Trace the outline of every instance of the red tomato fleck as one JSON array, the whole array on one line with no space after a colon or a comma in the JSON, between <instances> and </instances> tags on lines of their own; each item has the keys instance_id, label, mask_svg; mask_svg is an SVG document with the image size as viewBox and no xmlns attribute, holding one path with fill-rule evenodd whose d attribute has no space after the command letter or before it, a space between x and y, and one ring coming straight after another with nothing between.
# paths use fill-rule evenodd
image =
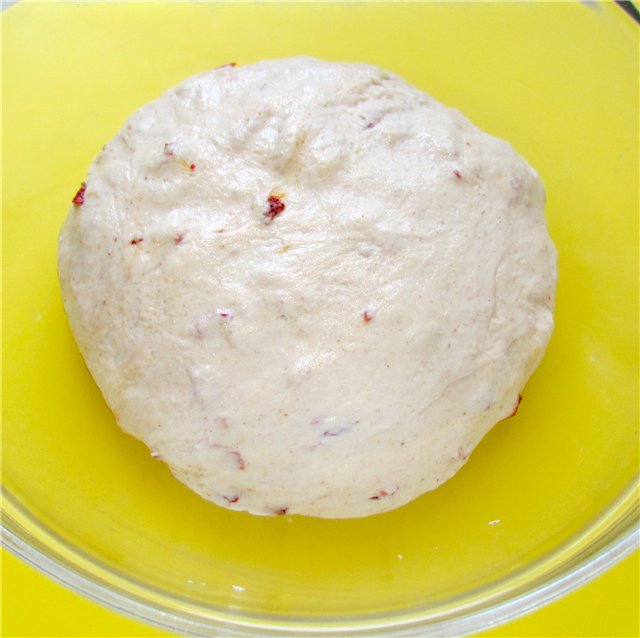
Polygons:
<instances>
[{"instance_id":1,"label":"red tomato fleck","mask_svg":"<svg viewBox=\"0 0 640 638\"><path fill-rule=\"evenodd\" d=\"M174 244L178 245L179 244L184 240L184 233L179 233L175 236L174 240Z\"/></svg>"},{"instance_id":2,"label":"red tomato fleck","mask_svg":"<svg viewBox=\"0 0 640 638\"><path fill-rule=\"evenodd\" d=\"M349 428L339 427L338 428L330 429L323 432L323 437L333 437L338 436L343 433L347 431Z\"/></svg>"},{"instance_id":3,"label":"red tomato fleck","mask_svg":"<svg viewBox=\"0 0 640 638\"><path fill-rule=\"evenodd\" d=\"M522 395L518 394L518 397L516 402L511 413L509 414L507 418L509 418L515 416L518 410L520 404L522 400Z\"/></svg>"},{"instance_id":4,"label":"red tomato fleck","mask_svg":"<svg viewBox=\"0 0 640 638\"><path fill-rule=\"evenodd\" d=\"M458 179L462 179L461 173L457 169L453 171L454 176Z\"/></svg>"},{"instance_id":5,"label":"red tomato fleck","mask_svg":"<svg viewBox=\"0 0 640 638\"><path fill-rule=\"evenodd\" d=\"M86 182L81 182L81 186L72 200L73 203L78 206L84 204L84 197L86 190Z\"/></svg>"},{"instance_id":6,"label":"red tomato fleck","mask_svg":"<svg viewBox=\"0 0 640 638\"><path fill-rule=\"evenodd\" d=\"M227 497L229 496L223 496L223 498L231 504L238 502L239 498L239 496Z\"/></svg>"},{"instance_id":7,"label":"red tomato fleck","mask_svg":"<svg viewBox=\"0 0 640 638\"><path fill-rule=\"evenodd\" d=\"M263 214L267 217L269 223L282 212L285 210L286 206L280 197L276 195L270 195L267 200L270 209Z\"/></svg>"},{"instance_id":8,"label":"red tomato fleck","mask_svg":"<svg viewBox=\"0 0 640 638\"><path fill-rule=\"evenodd\" d=\"M390 493L385 490L381 490L375 495L369 498L369 500L378 500L385 497L392 496L399 490L399 486L397 484L391 493Z\"/></svg>"},{"instance_id":9,"label":"red tomato fleck","mask_svg":"<svg viewBox=\"0 0 640 638\"><path fill-rule=\"evenodd\" d=\"M196 164L192 163L193 164L190 164L189 168L192 172L193 171L196 169Z\"/></svg>"},{"instance_id":10,"label":"red tomato fleck","mask_svg":"<svg viewBox=\"0 0 640 638\"><path fill-rule=\"evenodd\" d=\"M274 513L277 515L283 515L287 514L289 508L287 507L282 507L274 510Z\"/></svg>"},{"instance_id":11,"label":"red tomato fleck","mask_svg":"<svg viewBox=\"0 0 640 638\"><path fill-rule=\"evenodd\" d=\"M137 245L144 241L143 237L134 237L130 242L131 245Z\"/></svg>"},{"instance_id":12,"label":"red tomato fleck","mask_svg":"<svg viewBox=\"0 0 640 638\"><path fill-rule=\"evenodd\" d=\"M368 323L368 322L372 321L375 315L375 312L371 310L365 310L363 313L363 318L364 322Z\"/></svg>"},{"instance_id":13,"label":"red tomato fleck","mask_svg":"<svg viewBox=\"0 0 640 638\"><path fill-rule=\"evenodd\" d=\"M235 459L237 466L238 470L243 470L246 468L246 464L243 458L239 452L234 450L230 450L228 453Z\"/></svg>"}]
</instances>

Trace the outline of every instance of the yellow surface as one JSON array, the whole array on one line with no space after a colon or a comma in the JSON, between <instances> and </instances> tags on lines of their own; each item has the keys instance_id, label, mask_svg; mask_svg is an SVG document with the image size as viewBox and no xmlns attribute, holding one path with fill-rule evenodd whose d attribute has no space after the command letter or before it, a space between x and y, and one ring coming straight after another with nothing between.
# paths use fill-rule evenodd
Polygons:
<instances>
[{"instance_id":1,"label":"yellow surface","mask_svg":"<svg viewBox=\"0 0 640 638\"><path fill-rule=\"evenodd\" d=\"M77 595L44 577L4 551L3 558L4 573L2 599L3 610L2 637L13 638L31 636L98 637L107 636L115 638L171 636L169 632L137 622L104 608ZM638 610L640 562L637 552L603 575L576 591L544 608L522 618L476 635L490 638L541 637L624 637L637 638L640 634L640 619ZM37 600L37 612L33 607Z\"/></svg>"},{"instance_id":2,"label":"yellow surface","mask_svg":"<svg viewBox=\"0 0 640 638\"><path fill-rule=\"evenodd\" d=\"M201 4L149 3L20 3L3 14L3 262L4 484L42 522L92 558L194 601L223 608L317 614L395 610L425 601L435 606L450 596L516 572L583 529L624 489L638 468L637 274L638 200L638 35L632 21L615 5L588 6L580 3L412 4ZM526 388L519 414L490 433L462 471L442 488L393 513L357 521L321 521L292 517L265 519L224 511L202 501L178 483L142 446L117 430L75 347L61 308L55 268L57 230L92 158L132 111L187 76L232 60L238 63L302 53L330 59L366 61L393 70L446 103L459 108L481 127L512 142L540 172L547 189L549 227L559 249L560 276L556 332L543 363Z\"/></svg>"}]
</instances>

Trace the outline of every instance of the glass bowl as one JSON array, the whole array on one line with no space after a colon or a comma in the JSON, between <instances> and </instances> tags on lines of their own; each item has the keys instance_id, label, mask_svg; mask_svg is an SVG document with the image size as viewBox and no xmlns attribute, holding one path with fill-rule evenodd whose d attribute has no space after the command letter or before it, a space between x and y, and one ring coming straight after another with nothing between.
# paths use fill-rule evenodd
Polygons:
<instances>
[{"instance_id":1,"label":"glass bowl","mask_svg":"<svg viewBox=\"0 0 640 638\"><path fill-rule=\"evenodd\" d=\"M477 631L537 608L606 569L636 546L638 513L638 403L637 318L638 157L637 26L616 4L577 3L285 3L17 3L3 15L3 227L4 231L3 396L3 538L8 548L52 577L124 614L182 633L224 635L451 635ZM291 516L262 518L220 509L187 490L139 443L118 430L75 346L62 309L56 273L56 234L91 159L131 112L187 76L229 62L243 63L295 54L372 63L394 71L448 105L458 107L480 127L511 142L538 169L546 186L548 225L560 253L556 330L543 362L526 387L518 415L496 426L452 481L397 511L363 519L330 521Z\"/></svg>"}]
</instances>

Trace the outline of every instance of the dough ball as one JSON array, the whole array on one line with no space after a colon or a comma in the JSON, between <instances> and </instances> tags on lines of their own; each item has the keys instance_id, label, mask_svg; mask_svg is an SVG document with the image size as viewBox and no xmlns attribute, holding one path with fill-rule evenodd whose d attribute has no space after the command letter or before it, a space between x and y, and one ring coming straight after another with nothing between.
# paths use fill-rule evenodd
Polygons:
<instances>
[{"instance_id":1,"label":"dough ball","mask_svg":"<svg viewBox=\"0 0 640 638\"><path fill-rule=\"evenodd\" d=\"M324 517L359 517L394 509L441 485L457 471L492 425L515 412L522 388L540 360L552 331L557 257L545 225L543 185L535 172L507 143L481 132L458 112L446 107L395 75L365 64L328 63L309 58L290 58L235 68L232 64L191 78L135 113L96 158L60 232L59 271L65 309L86 363L123 430L143 440L183 483L217 505L264 515L297 514Z\"/></svg>"}]
</instances>

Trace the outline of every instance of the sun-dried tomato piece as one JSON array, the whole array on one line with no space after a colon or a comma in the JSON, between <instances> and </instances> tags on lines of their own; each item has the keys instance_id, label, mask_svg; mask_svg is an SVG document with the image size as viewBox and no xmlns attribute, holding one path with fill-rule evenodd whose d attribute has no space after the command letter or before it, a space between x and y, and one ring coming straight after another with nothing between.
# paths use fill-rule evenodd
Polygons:
<instances>
[{"instance_id":1,"label":"sun-dried tomato piece","mask_svg":"<svg viewBox=\"0 0 640 638\"><path fill-rule=\"evenodd\" d=\"M382 489L376 494L370 497L369 496L369 500L378 500L382 498L389 497L393 496L399 490L399 486L397 484L394 489L390 492L388 492L384 489Z\"/></svg>"},{"instance_id":2,"label":"sun-dried tomato piece","mask_svg":"<svg viewBox=\"0 0 640 638\"><path fill-rule=\"evenodd\" d=\"M515 416L518 411L519 406L522 400L522 395L518 393L518 397L516 402L513 408L511 413L509 414L507 418L511 418L511 417Z\"/></svg>"},{"instance_id":3,"label":"sun-dried tomato piece","mask_svg":"<svg viewBox=\"0 0 640 638\"><path fill-rule=\"evenodd\" d=\"M264 216L266 217L268 222L272 221L281 213L285 210L286 206L279 195L270 195L267 200L269 208L269 210L264 212Z\"/></svg>"},{"instance_id":4,"label":"sun-dried tomato piece","mask_svg":"<svg viewBox=\"0 0 640 638\"><path fill-rule=\"evenodd\" d=\"M80 206L84 204L84 198L86 190L86 182L81 182L81 186L72 200L75 205Z\"/></svg>"},{"instance_id":5,"label":"sun-dried tomato piece","mask_svg":"<svg viewBox=\"0 0 640 638\"><path fill-rule=\"evenodd\" d=\"M246 464L244 459L238 451L234 450L228 450L228 454L234 459L237 466L237 469L242 470L246 469Z\"/></svg>"}]
</instances>

